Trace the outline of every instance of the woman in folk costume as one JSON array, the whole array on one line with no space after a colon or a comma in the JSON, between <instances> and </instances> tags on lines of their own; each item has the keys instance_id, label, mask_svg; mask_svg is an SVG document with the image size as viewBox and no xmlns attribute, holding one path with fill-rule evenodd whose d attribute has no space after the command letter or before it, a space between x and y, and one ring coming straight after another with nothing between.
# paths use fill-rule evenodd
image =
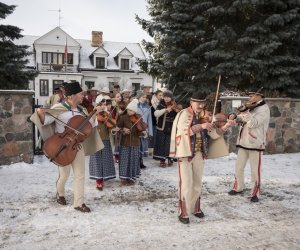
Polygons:
<instances>
[{"instance_id":1,"label":"woman in folk costume","mask_svg":"<svg viewBox=\"0 0 300 250\"><path fill-rule=\"evenodd\" d=\"M224 156L228 154L227 147L222 136L229 127L234 125L236 121L229 121L221 128L217 128L211 123L200 118L204 118L205 110L204 112L206 99L204 95L200 93L194 93L190 100L190 107L184 109L178 113L173 124L172 130L170 152L170 156L177 158L178 162L179 184L179 212L178 217L180 222L187 224L189 223L189 216L192 214L199 218L205 217L200 207L200 199L202 184L202 180L204 165L204 159Z\"/></svg>"},{"instance_id":2,"label":"woman in folk costume","mask_svg":"<svg viewBox=\"0 0 300 250\"><path fill-rule=\"evenodd\" d=\"M144 92L140 91L138 91L136 97L138 101L137 108L138 106L138 111L137 113L141 115L143 120L147 125L147 130L146 128L147 136L147 137L141 136L143 137L140 137L141 146L140 151L141 154L140 159L140 167L143 169L147 167L143 164L143 157L147 157L148 155L148 147L149 137L152 137L153 135L152 119L151 112L151 108L148 103L147 100L147 96Z\"/></svg>"},{"instance_id":3,"label":"woman in folk costume","mask_svg":"<svg viewBox=\"0 0 300 250\"><path fill-rule=\"evenodd\" d=\"M172 92L167 90L163 92L163 98L160 102L154 114L157 119L157 123L156 130L157 130L154 148L153 158L160 161L160 167L166 167L166 159L168 159L168 166L172 165L172 161L169 157L170 141L171 131L173 122L177 114L173 109L173 96Z\"/></svg>"},{"instance_id":4,"label":"woman in folk costume","mask_svg":"<svg viewBox=\"0 0 300 250\"><path fill-rule=\"evenodd\" d=\"M128 103L126 103L123 99L122 95L119 93L117 93L114 98L114 102L113 102L115 105L114 109L115 115L114 119L117 121L119 120L120 116L121 116L126 113L126 108ZM115 162L118 163L119 163L119 152L120 142L122 134L119 132L112 132L114 145L114 152Z\"/></svg>"},{"instance_id":5,"label":"woman in folk costume","mask_svg":"<svg viewBox=\"0 0 300 250\"><path fill-rule=\"evenodd\" d=\"M104 145L103 149L90 156L89 169L90 179L96 180L96 188L100 191L102 191L104 186L104 182L110 179L116 178L116 175L113 154L110 139L110 133L114 131L115 132L120 130L111 124L114 122L110 116L109 112L111 105L111 100L98 96L96 99L96 103L99 103L104 106L104 111L100 112L96 117L97 125L97 129L102 140Z\"/></svg>"},{"instance_id":6,"label":"woman in folk costume","mask_svg":"<svg viewBox=\"0 0 300 250\"><path fill-rule=\"evenodd\" d=\"M81 104L84 97L83 92L78 82L72 82L64 85L66 97L66 101L55 105L50 109L38 109L31 117L31 119L39 129L45 143L49 142L53 135L57 133L63 133L67 127L65 125L73 118L77 116L83 116L88 119L87 112L80 104ZM64 166L58 166L59 175L56 183L57 193L57 202L61 205L66 205L67 203L65 196L65 185L69 177L71 168L73 169L74 177L74 208L79 211L84 212L90 212L90 208L84 204L84 198L85 167L85 155L91 155L103 148L103 144L99 135L96 129L93 129L91 135L78 145L76 155L71 164ZM64 152L68 152L62 147L60 154L64 159ZM102 107L95 107L98 113L102 111ZM94 119L90 119L89 121L93 127L94 125Z\"/></svg>"},{"instance_id":7,"label":"woman in folk costume","mask_svg":"<svg viewBox=\"0 0 300 250\"><path fill-rule=\"evenodd\" d=\"M151 147L153 151L153 149L155 144L156 134L157 119L154 115L154 113L156 110L159 104L159 103L163 97L163 91L159 90L157 90L153 95L151 99L151 111L152 121L153 135L150 139L149 146L150 149Z\"/></svg>"},{"instance_id":8,"label":"woman in folk costume","mask_svg":"<svg viewBox=\"0 0 300 250\"><path fill-rule=\"evenodd\" d=\"M126 110L126 114L121 115L117 122L117 126L119 127L122 134L120 145L120 149L119 154L120 154L119 165L119 176L121 180L123 185L134 185L135 181L140 175L140 136L145 135L146 133L145 129L139 125L142 123L142 119L139 119L139 115L137 115L137 100L135 99L128 104Z\"/></svg>"}]
</instances>

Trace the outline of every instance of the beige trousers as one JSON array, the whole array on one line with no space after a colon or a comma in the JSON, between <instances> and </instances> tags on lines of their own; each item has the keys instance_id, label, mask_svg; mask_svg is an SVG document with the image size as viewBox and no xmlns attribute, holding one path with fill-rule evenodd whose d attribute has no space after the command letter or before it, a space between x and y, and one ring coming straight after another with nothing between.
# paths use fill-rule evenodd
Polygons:
<instances>
[{"instance_id":1,"label":"beige trousers","mask_svg":"<svg viewBox=\"0 0 300 250\"><path fill-rule=\"evenodd\" d=\"M179 158L178 161L179 183L179 188L178 192L179 198L179 215L183 217L187 217L193 213L196 213L200 211L200 197L202 185L202 180L204 165L204 161L201 152L196 152L194 158L190 161L186 158Z\"/></svg>"},{"instance_id":2,"label":"beige trousers","mask_svg":"<svg viewBox=\"0 0 300 250\"><path fill-rule=\"evenodd\" d=\"M241 148L239 148L237 156L237 159L235 169L235 180L233 188L233 190L239 192L243 191L244 187L244 171L247 161L249 160L250 165L251 169L251 196L259 195L260 191L261 166L261 158L262 152L260 151L252 150L248 150Z\"/></svg>"},{"instance_id":3,"label":"beige trousers","mask_svg":"<svg viewBox=\"0 0 300 250\"><path fill-rule=\"evenodd\" d=\"M79 151L78 151L74 160L72 164L62 167L58 167L59 171L59 175L57 181L56 188L57 186L57 192L59 196L65 196L65 185L67 181L70 174L71 166L73 170L74 180L73 184L74 196L74 207L78 207L82 205L84 202L84 193L85 171L85 157L83 148L81 147Z\"/></svg>"}]
</instances>

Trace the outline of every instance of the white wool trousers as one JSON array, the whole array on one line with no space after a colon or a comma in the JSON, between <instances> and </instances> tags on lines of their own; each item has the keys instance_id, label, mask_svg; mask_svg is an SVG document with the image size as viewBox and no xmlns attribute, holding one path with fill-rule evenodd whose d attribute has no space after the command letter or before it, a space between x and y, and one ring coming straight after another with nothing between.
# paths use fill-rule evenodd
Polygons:
<instances>
[{"instance_id":1,"label":"white wool trousers","mask_svg":"<svg viewBox=\"0 0 300 250\"><path fill-rule=\"evenodd\" d=\"M85 158L84 151L82 147L80 147L72 164L62 167L58 167L59 171L59 175L57 181L56 188L57 186L57 192L59 196L65 196L65 185L69 177L71 168L73 169L74 181L73 181L74 203L73 201L74 207L80 207L84 202L84 193L85 171Z\"/></svg>"},{"instance_id":2,"label":"white wool trousers","mask_svg":"<svg viewBox=\"0 0 300 250\"><path fill-rule=\"evenodd\" d=\"M237 159L235 169L235 180L233 188L235 191L239 192L243 191L244 187L244 170L248 160L249 160L250 165L251 169L251 196L258 196L260 192L260 188L261 168L261 159L262 151L251 150L247 150L242 148L239 148L237 156Z\"/></svg>"},{"instance_id":3,"label":"white wool trousers","mask_svg":"<svg viewBox=\"0 0 300 250\"><path fill-rule=\"evenodd\" d=\"M178 159L179 188L178 190L179 200L179 216L183 217L187 217L194 213L200 212L200 197L202 185L202 180L204 168L204 161L201 152L196 152L195 156L190 160L186 157Z\"/></svg>"}]
</instances>

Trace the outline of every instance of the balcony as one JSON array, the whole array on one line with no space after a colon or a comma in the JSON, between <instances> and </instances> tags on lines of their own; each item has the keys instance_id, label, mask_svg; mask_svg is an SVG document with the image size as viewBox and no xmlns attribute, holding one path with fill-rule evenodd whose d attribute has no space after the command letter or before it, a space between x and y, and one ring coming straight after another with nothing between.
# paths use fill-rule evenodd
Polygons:
<instances>
[{"instance_id":1,"label":"balcony","mask_svg":"<svg viewBox=\"0 0 300 250\"><path fill-rule=\"evenodd\" d=\"M74 65L66 64L68 65L62 64L47 64L37 63L37 70L41 72L51 72L68 73L77 73L78 71L78 65Z\"/></svg>"}]
</instances>

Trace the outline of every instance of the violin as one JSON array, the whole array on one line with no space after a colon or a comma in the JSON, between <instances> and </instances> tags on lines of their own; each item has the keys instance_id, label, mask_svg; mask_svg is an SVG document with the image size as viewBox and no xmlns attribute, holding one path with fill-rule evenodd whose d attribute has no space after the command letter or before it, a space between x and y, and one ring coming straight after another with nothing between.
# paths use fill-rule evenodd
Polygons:
<instances>
[{"instance_id":1,"label":"violin","mask_svg":"<svg viewBox=\"0 0 300 250\"><path fill-rule=\"evenodd\" d=\"M237 110L239 113L244 112L249 110L250 111L261 105L262 105L263 98L262 100L261 96L257 95L254 95L250 97L249 101L244 104L243 104L237 108Z\"/></svg>"},{"instance_id":2,"label":"violin","mask_svg":"<svg viewBox=\"0 0 300 250\"><path fill-rule=\"evenodd\" d=\"M177 103L173 100L168 103L166 103L167 108L170 108L177 113L182 110L182 108L179 104L178 106Z\"/></svg>"},{"instance_id":3,"label":"violin","mask_svg":"<svg viewBox=\"0 0 300 250\"><path fill-rule=\"evenodd\" d=\"M148 125L144 122L143 123L142 117L143 116L139 114L136 114L129 116L129 119L133 124L132 128L133 126L137 126L136 127L139 132L145 131L147 129Z\"/></svg>"},{"instance_id":4,"label":"violin","mask_svg":"<svg viewBox=\"0 0 300 250\"><path fill-rule=\"evenodd\" d=\"M230 119L234 120L234 118L231 118L230 115L226 115L222 113L218 113L213 116L215 117L212 117L211 112L205 111L204 110L200 116L200 124L205 123L213 123L217 128L221 128L222 127L226 124L228 119Z\"/></svg>"},{"instance_id":5,"label":"violin","mask_svg":"<svg viewBox=\"0 0 300 250\"><path fill-rule=\"evenodd\" d=\"M111 118L111 114L106 111L102 111L98 113L97 120L101 122L104 122L106 126L110 129L116 127L116 120Z\"/></svg>"},{"instance_id":6,"label":"violin","mask_svg":"<svg viewBox=\"0 0 300 250\"><path fill-rule=\"evenodd\" d=\"M45 141L43 145L43 152L51 161L60 166L67 166L73 162L80 147L80 143L84 141L92 132L93 128L89 121L94 114L98 110L94 110L86 117L79 115L73 116L68 122L64 132L60 133L56 133Z\"/></svg>"},{"instance_id":7,"label":"violin","mask_svg":"<svg viewBox=\"0 0 300 250\"><path fill-rule=\"evenodd\" d=\"M83 98L82 104L81 105L87 109L88 113L91 113L93 111L94 107L91 101L90 102L87 98Z\"/></svg>"}]
</instances>

